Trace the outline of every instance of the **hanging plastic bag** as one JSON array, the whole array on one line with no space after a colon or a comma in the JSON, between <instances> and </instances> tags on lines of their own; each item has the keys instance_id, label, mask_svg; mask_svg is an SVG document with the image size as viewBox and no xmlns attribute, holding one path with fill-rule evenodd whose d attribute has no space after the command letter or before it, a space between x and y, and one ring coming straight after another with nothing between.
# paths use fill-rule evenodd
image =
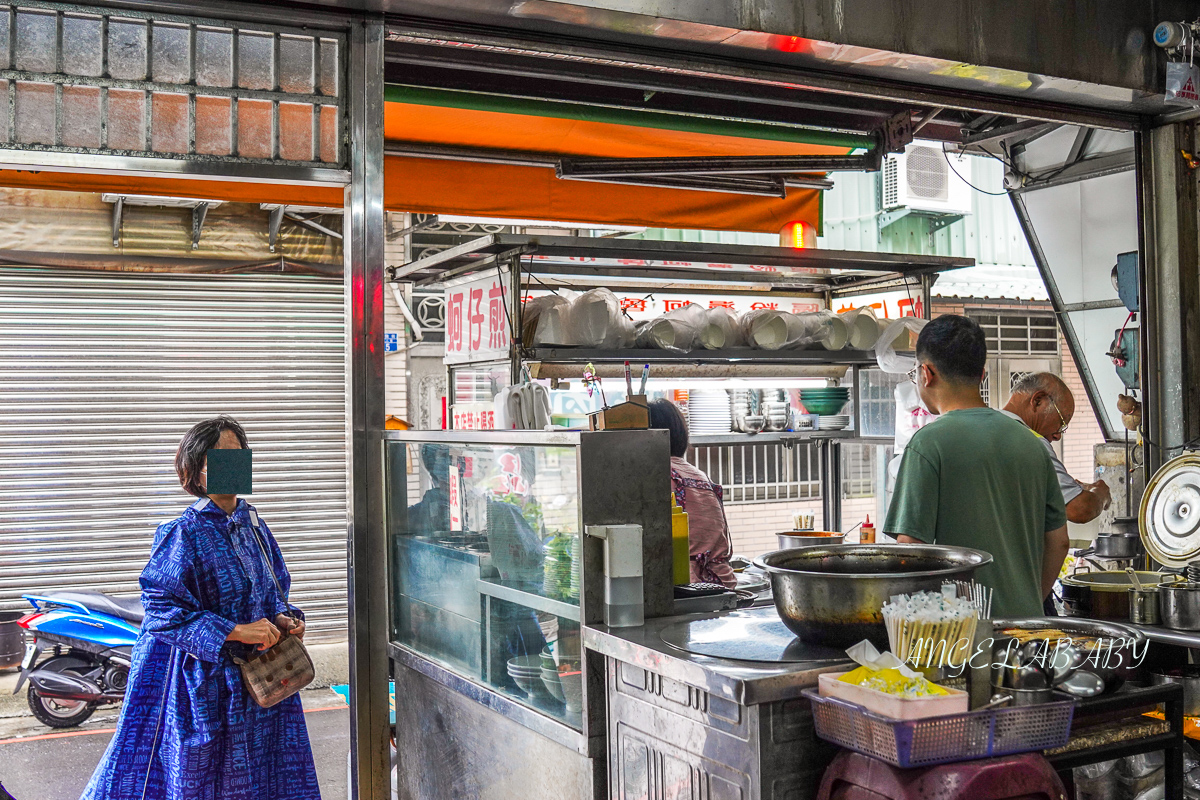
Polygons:
<instances>
[{"instance_id":1,"label":"hanging plastic bag","mask_svg":"<svg viewBox=\"0 0 1200 800\"><path fill-rule=\"evenodd\" d=\"M553 346L569 344L564 317L570 306L573 293L566 295L552 294L534 298L525 303L522 312L522 341L528 346Z\"/></svg>"},{"instance_id":2,"label":"hanging plastic bag","mask_svg":"<svg viewBox=\"0 0 1200 800\"><path fill-rule=\"evenodd\" d=\"M938 418L927 410L920 399L917 387L910 381L904 380L897 385L894 392L896 410L894 455L888 466L889 473L894 481L898 473L904 450L911 439L919 429Z\"/></svg>"},{"instance_id":3,"label":"hanging plastic bag","mask_svg":"<svg viewBox=\"0 0 1200 800\"><path fill-rule=\"evenodd\" d=\"M583 347L610 350L631 347L637 337L633 324L621 311L619 301L610 289L598 288L585 292L575 299L566 315L568 334L571 344Z\"/></svg>"},{"instance_id":4,"label":"hanging plastic bag","mask_svg":"<svg viewBox=\"0 0 1200 800\"><path fill-rule=\"evenodd\" d=\"M637 347L643 348L662 349L682 353L695 349L699 335L706 319L705 309L696 304L690 303L685 306L667 313L638 327Z\"/></svg>"},{"instance_id":5,"label":"hanging plastic bag","mask_svg":"<svg viewBox=\"0 0 1200 800\"><path fill-rule=\"evenodd\" d=\"M849 311L843 312L837 315L847 323L849 337L848 346L853 349L866 350L874 347L880 336L880 324L869 305Z\"/></svg>"},{"instance_id":6,"label":"hanging plastic bag","mask_svg":"<svg viewBox=\"0 0 1200 800\"><path fill-rule=\"evenodd\" d=\"M927 323L925 319L913 317L903 317L892 322L884 329L874 347L878 366L885 372L892 374L906 374L916 366L915 357L899 355L894 347L899 338L902 344L906 344L910 333L919 333Z\"/></svg>"},{"instance_id":7,"label":"hanging plastic bag","mask_svg":"<svg viewBox=\"0 0 1200 800\"><path fill-rule=\"evenodd\" d=\"M1182 105L1200 106L1200 68L1193 63L1181 62L1167 62L1166 69L1165 100L1170 103Z\"/></svg>"},{"instance_id":8,"label":"hanging plastic bag","mask_svg":"<svg viewBox=\"0 0 1200 800\"><path fill-rule=\"evenodd\" d=\"M792 349L818 343L826 334L826 323L815 314L796 315L789 312L766 309L760 309L746 313L741 319L741 329L748 343L754 348L768 350Z\"/></svg>"},{"instance_id":9,"label":"hanging plastic bag","mask_svg":"<svg viewBox=\"0 0 1200 800\"><path fill-rule=\"evenodd\" d=\"M494 420L495 428L499 430L544 430L551 422L551 408L548 390L542 384L527 382L506 387L499 392L493 400Z\"/></svg>"},{"instance_id":10,"label":"hanging plastic bag","mask_svg":"<svg viewBox=\"0 0 1200 800\"><path fill-rule=\"evenodd\" d=\"M704 321L698 337L698 343L703 349L714 350L746 346L745 338L736 316L733 311L727 308L714 308L705 310Z\"/></svg>"},{"instance_id":11,"label":"hanging plastic bag","mask_svg":"<svg viewBox=\"0 0 1200 800\"><path fill-rule=\"evenodd\" d=\"M802 317L811 318L813 325L817 326L817 340L826 350L842 350L849 342L850 330L845 320L832 312L823 311L801 315Z\"/></svg>"}]
</instances>

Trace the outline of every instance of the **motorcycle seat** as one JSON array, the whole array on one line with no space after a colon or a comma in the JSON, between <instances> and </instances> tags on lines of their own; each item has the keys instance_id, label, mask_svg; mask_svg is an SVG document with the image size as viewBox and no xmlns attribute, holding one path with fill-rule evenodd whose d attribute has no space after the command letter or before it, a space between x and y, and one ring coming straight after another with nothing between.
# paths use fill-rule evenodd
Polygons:
<instances>
[{"instance_id":1,"label":"motorcycle seat","mask_svg":"<svg viewBox=\"0 0 1200 800\"><path fill-rule=\"evenodd\" d=\"M135 624L140 624L144 617L144 611L140 598L136 597L126 598L115 598L97 591L84 591L63 591L44 593L45 597L78 603L92 610L122 619Z\"/></svg>"}]
</instances>

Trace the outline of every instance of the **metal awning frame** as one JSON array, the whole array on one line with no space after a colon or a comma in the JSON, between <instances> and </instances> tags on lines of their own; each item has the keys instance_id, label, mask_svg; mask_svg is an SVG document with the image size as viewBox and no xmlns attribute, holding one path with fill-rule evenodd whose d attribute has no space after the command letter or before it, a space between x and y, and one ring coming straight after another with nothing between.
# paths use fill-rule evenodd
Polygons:
<instances>
[{"instance_id":1,"label":"metal awning frame","mask_svg":"<svg viewBox=\"0 0 1200 800\"><path fill-rule=\"evenodd\" d=\"M408 280L421 285L440 282L528 256L544 256L547 260L523 264L519 271L535 274L560 274L650 278L672 281L769 285L798 291L841 292L975 265L971 258L793 248L696 242L673 242L632 239L501 234L492 234L389 269L391 280ZM674 262L839 271L835 273L804 272L789 274L720 268L695 268L660 262ZM641 262L624 265L591 264L581 258Z\"/></svg>"}]
</instances>

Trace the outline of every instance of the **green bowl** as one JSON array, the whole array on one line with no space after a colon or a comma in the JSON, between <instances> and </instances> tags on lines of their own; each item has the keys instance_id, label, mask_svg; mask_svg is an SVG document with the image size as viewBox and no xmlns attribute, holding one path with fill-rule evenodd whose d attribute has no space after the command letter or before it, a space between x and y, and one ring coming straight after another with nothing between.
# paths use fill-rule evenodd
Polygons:
<instances>
[{"instance_id":1,"label":"green bowl","mask_svg":"<svg viewBox=\"0 0 1200 800\"><path fill-rule=\"evenodd\" d=\"M803 405L809 414L817 414L821 416L829 416L838 414L846 404L847 400L843 399L829 400L806 400L802 398Z\"/></svg>"}]
</instances>

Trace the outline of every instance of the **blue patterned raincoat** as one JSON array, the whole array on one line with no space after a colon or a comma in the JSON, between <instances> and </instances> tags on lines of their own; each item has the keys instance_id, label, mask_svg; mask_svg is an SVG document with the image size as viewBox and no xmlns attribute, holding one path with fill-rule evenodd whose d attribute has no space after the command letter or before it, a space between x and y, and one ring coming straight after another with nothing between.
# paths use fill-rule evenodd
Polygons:
<instances>
[{"instance_id":1,"label":"blue patterned raincoat","mask_svg":"<svg viewBox=\"0 0 1200 800\"><path fill-rule=\"evenodd\" d=\"M247 646L225 641L236 624L271 619L288 609L267 570L250 524L258 516L243 499L231 516L207 499L199 500L178 519L158 527L151 556L140 578L146 615L134 651L129 685L115 736L80 800L321 800L300 699L297 695L269 709L260 708L246 692L230 653ZM266 526L258 523L276 574L286 593L291 583L278 547Z\"/></svg>"}]
</instances>

